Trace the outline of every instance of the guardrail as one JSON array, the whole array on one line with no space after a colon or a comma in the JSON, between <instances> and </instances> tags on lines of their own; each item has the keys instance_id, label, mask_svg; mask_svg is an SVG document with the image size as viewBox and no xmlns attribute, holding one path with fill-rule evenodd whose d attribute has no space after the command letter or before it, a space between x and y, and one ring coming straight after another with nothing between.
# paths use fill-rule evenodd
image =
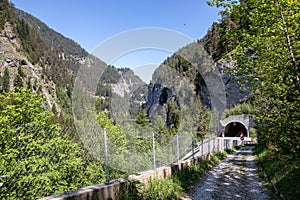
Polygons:
<instances>
[{"instance_id":1,"label":"guardrail","mask_svg":"<svg viewBox=\"0 0 300 200\"><path fill-rule=\"evenodd\" d=\"M203 156L211 153L217 151L224 151L224 150L232 147L235 146L241 145L243 142L243 141L241 141L239 137L212 137L214 138L206 139L202 140L202 141L197 143L194 145L192 145L192 150L185 155L185 156L180 159L183 160L184 160L192 158L198 156ZM244 141L252 141L251 140L251 138L246 138L246 136Z\"/></svg>"}]
</instances>

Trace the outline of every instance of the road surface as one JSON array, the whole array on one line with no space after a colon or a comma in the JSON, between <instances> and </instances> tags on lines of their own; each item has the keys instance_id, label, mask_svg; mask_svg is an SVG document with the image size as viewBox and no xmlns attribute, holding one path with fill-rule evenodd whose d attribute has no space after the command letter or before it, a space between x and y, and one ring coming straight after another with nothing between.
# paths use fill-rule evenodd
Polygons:
<instances>
[{"instance_id":1,"label":"road surface","mask_svg":"<svg viewBox=\"0 0 300 200\"><path fill-rule=\"evenodd\" d=\"M193 199L198 200L224 199L263 200L267 200L271 199L269 193L263 185L258 175L257 168L255 164L253 153L253 146L248 146L242 148L234 153L230 155L225 159L217 166L212 169L197 183L191 188L190 192L183 197L183 199L188 200Z\"/></svg>"}]
</instances>

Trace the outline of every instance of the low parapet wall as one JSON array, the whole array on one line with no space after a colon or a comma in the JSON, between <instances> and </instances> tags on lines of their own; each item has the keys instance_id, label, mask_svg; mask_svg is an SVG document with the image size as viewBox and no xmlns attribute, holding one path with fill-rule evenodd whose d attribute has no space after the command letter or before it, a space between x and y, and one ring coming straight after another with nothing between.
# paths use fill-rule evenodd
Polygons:
<instances>
[{"instance_id":1,"label":"low parapet wall","mask_svg":"<svg viewBox=\"0 0 300 200\"><path fill-rule=\"evenodd\" d=\"M200 157L195 157L195 159L190 159L182 161L178 163L167 166L161 167L156 169L143 172L139 175L132 175L127 179L119 179L111 181L110 184L104 184L104 183L86 187L73 191L61 194L40 199L41 200L99 200L118 199L122 193L122 191L126 188L126 184L131 180L136 180L146 184L152 179L159 179L164 178L170 176L195 163L195 164L201 162L201 160L205 160L210 159L210 154Z\"/></svg>"}]
</instances>

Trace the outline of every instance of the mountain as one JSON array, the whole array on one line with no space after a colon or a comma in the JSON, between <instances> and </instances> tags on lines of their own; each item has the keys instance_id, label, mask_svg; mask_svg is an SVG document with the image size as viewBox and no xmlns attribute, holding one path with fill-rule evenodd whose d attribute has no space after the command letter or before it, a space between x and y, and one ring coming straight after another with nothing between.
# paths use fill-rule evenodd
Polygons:
<instances>
[{"instance_id":1,"label":"mountain","mask_svg":"<svg viewBox=\"0 0 300 200\"><path fill-rule=\"evenodd\" d=\"M203 39L183 47L163 62L153 75L153 80L148 86L128 68L119 69L109 65L89 54L75 42L52 29L35 17L4 2L7 12L2 12L0 18L1 23L0 50L2 54L0 60L2 64L0 68L1 75L0 90L14 90L18 87L27 87L35 93L39 93L46 97L44 106L50 109L60 117L72 119L72 97L75 110L82 109L76 105L83 107L84 103L74 97L74 84L86 92L80 96L89 96L94 99L96 111L105 111L109 116L118 121L135 118L140 109L145 109L152 123L156 115L160 115L168 127L183 128L192 127L200 131L199 122L208 119L208 110L217 106L219 110L223 110L236 104L246 100L248 93L242 90L240 85L234 79L239 77L233 77L224 70L232 67L231 63L225 63L217 62L221 54L226 50L218 36L222 30L219 25L213 24L212 28ZM97 81L96 85L89 83L91 77ZM86 65L94 67L79 71ZM76 117L82 118L81 110ZM194 122L184 125L183 121ZM215 79L220 85L214 84ZM201 114L204 118L200 119Z\"/></svg>"},{"instance_id":2,"label":"mountain","mask_svg":"<svg viewBox=\"0 0 300 200\"><path fill-rule=\"evenodd\" d=\"M220 49L220 41L215 41L216 45L212 47L210 39L217 33L210 34L211 29L206 36L202 39L192 43L180 49L162 63L154 73L152 78L152 82L148 87L148 100L146 104L149 117L153 120L157 114L163 118L169 128L174 127L182 131L192 131L202 135L210 129L214 129L213 132L218 132L217 127L205 127L202 125L213 121L218 121L222 116L225 109L232 107L247 100L251 86L249 83L240 84L243 77L234 77L227 71L234 68L233 63L225 61L219 61L218 57L223 53ZM208 119L208 112L216 110L218 116L211 116L211 119Z\"/></svg>"},{"instance_id":3,"label":"mountain","mask_svg":"<svg viewBox=\"0 0 300 200\"><path fill-rule=\"evenodd\" d=\"M67 119L72 121L72 96L74 89L74 84L80 68L88 63L92 62L94 66L103 69L104 73L97 78L105 89L106 87L110 93L121 97L125 94L130 97L133 92L130 105L132 113L138 112L140 105L140 101L144 102L145 100L141 99L141 95L135 95L135 90L132 91L134 85L146 85L129 69L119 69L107 66L105 63L89 54L75 42L52 29L35 17L25 12L15 8L6 1L1 1L1 7L5 12L0 12L0 51L1 55L0 60L1 65L0 70L1 74L0 79L0 91L6 91L17 90L18 87L26 87L35 93L39 93L45 96L44 108L52 109L64 122ZM100 93L96 94L90 93L94 97L98 96L104 105L109 105L110 101L108 97ZM139 91L146 92L144 89ZM107 110L108 114L111 111Z\"/></svg>"},{"instance_id":4,"label":"mountain","mask_svg":"<svg viewBox=\"0 0 300 200\"><path fill-rule=\"evenodd\" d=\"M38 19L28 13L16 8L15 11L16 16L21 20L23 20L28 24L35 30L36 30L44 41L52 48L59 52L63 53L67 56L72 56L75 58L83 58L87 56L88 56L88 52L85 50L78 44L72 40L68 38L67 38L61 34L50 28L44 23Z\"/></svg>"}]
</instances>

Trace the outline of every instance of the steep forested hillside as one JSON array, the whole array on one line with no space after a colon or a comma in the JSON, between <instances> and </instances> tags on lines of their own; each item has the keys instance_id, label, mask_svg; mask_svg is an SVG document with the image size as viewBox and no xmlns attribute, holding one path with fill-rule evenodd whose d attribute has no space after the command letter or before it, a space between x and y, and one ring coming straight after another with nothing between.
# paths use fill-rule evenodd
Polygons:
<instances>
[{"instance_id":1,"label":"steep forested hillside","mask_svg":"<svg viewBox=\"0 0 300 200\"><path fill-rule=\"evenodd\" d=\"M71 120L72 104L71 100L74 82L79 68L87 61L88 53L75 42L58 33L36 18L26 12L16 9L6 1L2 1L1 6L2 11L0 23L1 27L1 48L3 53L0 59L2 65L0 68L1 73L0 80L0 86L1 90L6 92L17 89L17 87L26 87L30 89L35 93L39 93L46 97L45 105L60 117L60 122L65 123L64 118ZM101 86L96 95L102 97L101 102L97 109L109 111L109 99L105 97L116 90L112 89L122 80L125 80L122 74L126 73L127 81L133 82L138 81L140 84L141 80L136 78L130 69L119 69L112 67L108 67L104 64L107 68L104 74L99 78ZM139 108L135 105L132 110L134 115L138 112ZM100 92L107 89L108 93L104 95ZM97 58L91 59L97 63ZM132 103L136 102L134 98Z\"/></svg>"},{"instance_id":2,"label":"steep forested hillside","mask_svg":"<svg viewBox=\"0 0 300 200\"><path fill-rule=\"evenodd\" d=\"M21 10L17 9L15 9L15 13L18 18L25 21L28 24L37 31L43 40L52 48L53 48L59 52L63 53L67 56L72 56L79 59L85 57L89 54L82 47L71 39L67 38L61 34L50 28L47 25L31 15Z\"/></svg>"}]
</instances>

